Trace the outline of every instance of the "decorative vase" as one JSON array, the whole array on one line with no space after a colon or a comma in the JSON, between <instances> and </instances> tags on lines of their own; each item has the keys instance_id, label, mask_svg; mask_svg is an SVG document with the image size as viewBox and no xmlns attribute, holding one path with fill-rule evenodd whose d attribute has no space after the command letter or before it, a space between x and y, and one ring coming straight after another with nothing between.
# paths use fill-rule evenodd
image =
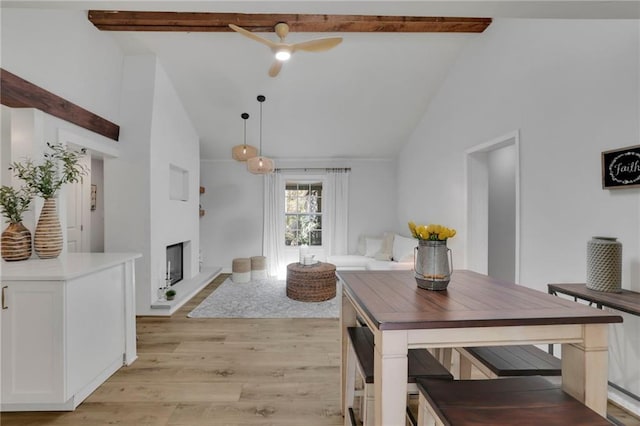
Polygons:
<instances>
[{"instance_id":1,"label":"decorative vase","mask_svg":"<svg viewBox=\"0 0 640 426\"><path fill-rule=\"evenodd\" d=\"M414 265L415 277L418 287L429 290L446 290L453 272L451 251L446 244L446 240L442 241L438 240L419 240L419 245L415 248Z\"/></svg>"},{"instance_id":2,"label":"decorative vase","mask_svg":"<svg viewBox=\"0 0 640 426\"><path fill-rule=\"evenodd\" d=\"M44 204L37 223L34 235L34 246L36 254L43 259L57 258L62 251L63 241L63 237L57 211L57 203L55 198L45 199Z\"/></svg>"},{"instance_id":3,"label":"decorative vase","mask_svg":"<svg viewBox=\"0 0 640 426\"><path fill-rule=\"evenodd\" d=\"M16 261L25 260L31 257L32 249L31 232L20 222L15 223L10 223L1 236L1 257L7 261Z\"/></svg>"},{"instance_id":4,"label":"decorative vase","mask_svg":"<svg viewBox=\"0 0 640 426\"><path fill-rule=\"evenodd\" d=\"M587 244L587 274L586 287L590 289L605 292L621 292L622 251L622 245L616 238L608 237L601 237L595 236Z\"/></svg>"}]
</instances>

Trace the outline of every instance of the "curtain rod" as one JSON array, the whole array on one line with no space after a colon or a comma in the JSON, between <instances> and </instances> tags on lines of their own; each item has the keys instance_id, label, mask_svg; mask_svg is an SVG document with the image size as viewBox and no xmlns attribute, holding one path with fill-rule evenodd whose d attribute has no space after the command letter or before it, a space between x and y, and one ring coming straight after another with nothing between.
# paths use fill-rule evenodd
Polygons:
<instances>
[{"instance_id":1,"label":"curtain rod","mask_svg":"<svg viewBox=\"0 0 640 426\"><path fill-rule=\"evenodd\" d=\"M313 167L309 168L276 168L275 170L276 172L285 171L330 171L339 172L341 171L346 172L350 172L351 168L350 167L344 168L326 168Z\"/></svg>"}]
</instances>

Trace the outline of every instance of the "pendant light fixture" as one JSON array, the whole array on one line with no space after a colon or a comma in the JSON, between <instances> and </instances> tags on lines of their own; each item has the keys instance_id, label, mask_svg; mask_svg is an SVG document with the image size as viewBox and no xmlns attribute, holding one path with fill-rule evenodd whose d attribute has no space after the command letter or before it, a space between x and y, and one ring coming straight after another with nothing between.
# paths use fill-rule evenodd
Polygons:
<instances>
[{"instance_id":1,"label":"pendant light fixture","mask_svg":"<svg viewBox=\"0 0 640 426\"><path fill-rule=\"evenodd\" d=\"M248 171L254 174L268 174L273 172L275 168L275 165L273 160L262 155L262 104L266 99L264 95L260 95L256 98L260 104L260 142L258 156L256 156L247 160L247 167Z\"/></svg>"},{"instance_id":2,"label":"pendant light fixture","mask_svg":"<svg viewBox=\"0 0 640 426\"><path fill-rule=\"evenodd\" d=\"M245 112L241 114L241 118L243 119L244 123L244 145L237 145L232 148L232 158L238 161L246 161L250 158L257 156L257 148L246 144L246 124L249 114Z\"/></svg>"}]
</instances>

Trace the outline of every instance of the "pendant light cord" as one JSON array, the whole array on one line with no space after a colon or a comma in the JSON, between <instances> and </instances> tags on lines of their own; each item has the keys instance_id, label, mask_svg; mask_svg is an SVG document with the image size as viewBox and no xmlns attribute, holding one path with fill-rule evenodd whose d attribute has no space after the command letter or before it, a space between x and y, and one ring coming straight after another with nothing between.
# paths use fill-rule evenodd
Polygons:
<instances>
[{"instance_id":1,"label":"pendant light cord","mask_svg":"<svg viewBox=\"0 0 640 426\"><path fill-rule=\"evenodd\" d=\"M259 126L260 130L260 157L262 153L262 114L262 100L260 103L260 122Z\"/></svg>"}]
</instances>

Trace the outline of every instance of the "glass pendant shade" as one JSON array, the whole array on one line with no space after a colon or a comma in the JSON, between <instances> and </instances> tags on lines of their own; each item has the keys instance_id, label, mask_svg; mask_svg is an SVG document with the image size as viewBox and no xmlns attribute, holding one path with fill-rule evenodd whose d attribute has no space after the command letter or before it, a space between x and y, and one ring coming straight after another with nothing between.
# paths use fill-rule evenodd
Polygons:
<instances>
[{"instance_id":1,"label":"glass pendant shade","mask_svg":"<svg viewBox=\"0 0 640 426\"><path fill-rule=\"evenodd\" d=\"M247 167L248 171L254 174L268 174L273 172L275 168L275 164L273 160L269 158L261 156L257 156L259 157L254 157L247 160Z\"/></svg>"},{"instance_id":2,"label":"glass pendant shade","mask_svg":"<svg viewBox=\"0 0 640 426\"><path fill-rule=\"evenodd\" d=\"M237 145L232 148L232 158L238 161L246 161L250 158L255 157L258 153L257 148L246 144L246 121L249 117L249 113L242 113L241 116L244 122L244 144L240 145Z\"/></svg>"},{"instance_id":3,"label":"glass pendant shade","mask_svg":"<svg viewBox=\"0 0 640 426\"><path fill-rule=\"evenodd\" d=\"M250 145L237 145L232 148L232 159L239 161L246 161L251 158L256 157L257 153L257 148Z\"/></svg>"}]
</instances>

